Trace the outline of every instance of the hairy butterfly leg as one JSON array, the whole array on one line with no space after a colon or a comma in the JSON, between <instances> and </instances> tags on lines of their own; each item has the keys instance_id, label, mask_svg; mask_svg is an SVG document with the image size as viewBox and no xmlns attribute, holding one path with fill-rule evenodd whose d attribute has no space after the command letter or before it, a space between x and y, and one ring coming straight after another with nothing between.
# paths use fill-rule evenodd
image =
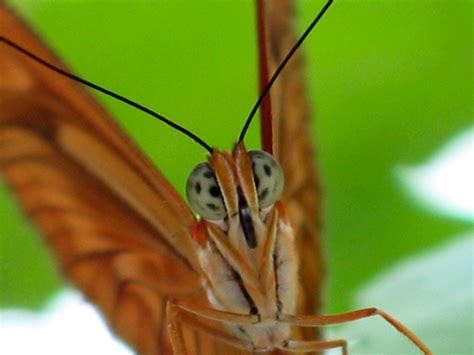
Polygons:
<instances>
[{"instance_id":1,"label":"hairy butterfly leg","mask_svg":"<svg viewBox=\"0 0 474 355\"><path fill-rule=\"evenodd\" d=\"M337 348L342 348L342 355L347 355L347 344L346 340L342 339L335 339L337 340L319 341L303 341L291 340L284 344L280 349L288 352L299 353L319 352L325 350Z\"/></svg>"},{"instance_id":2,"label":"hairy butterfly leg","mask_svg":"<svg viewBox=\"0 0 474 355\"><path fill-rule=\"evenodd\" d=\"M208 321L225 322L244 325L253 324L259 321L257 316L237 314L215 310L196 304L192 300L178 299L168 301L166 309L166 314L168 327L168 331L171 341L174 354L179 355L187 355L184 343L184 339L181 325L185 324L201 332L209 335L220 341L236 348L250 351L254 350L253 345L249 342L232 335L227 331L221 327L211 325Z\"/></svg>"},{"instance_id":3,"label":"hairy butterfly leg","mask_svg":"<svg viewBox=\"0 0 474 355\"><path fill-rule=\"evenodd\" d=\"M387 313L382 310L373 307L353 311L336 315L284 315L280 317L280 321L296 326L305 327L316 327L349 322L365 318L376 316L380 316L417 346L425 355L431 355L432 353L430 349L410 330L404 325Z\"/></svg>"}]
</instances>

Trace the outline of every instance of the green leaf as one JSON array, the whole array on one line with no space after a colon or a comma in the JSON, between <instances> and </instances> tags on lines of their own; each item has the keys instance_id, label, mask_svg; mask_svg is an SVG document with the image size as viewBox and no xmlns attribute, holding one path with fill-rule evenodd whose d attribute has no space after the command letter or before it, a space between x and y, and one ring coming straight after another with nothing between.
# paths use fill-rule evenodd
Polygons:
<instances>
[{"instance_id":1,"label":"green leaf","mask_svg":"<svg viewBox=\"0 0 474 355\"><path fill-rule=\"evenodd\" d=\"M474 331L474 295L473 291L474 233L454 238L449 242L408 258L385 271L360 288L356 293L354 308L377 307L387 312L398 319L417 335L435 354L474 354L472 338ZM350 354L418 354L416 348L404 337L380 318L370 318L344 326L331 333L331 338L345 338L351 342Z\"/></svg>"}]
</instances>

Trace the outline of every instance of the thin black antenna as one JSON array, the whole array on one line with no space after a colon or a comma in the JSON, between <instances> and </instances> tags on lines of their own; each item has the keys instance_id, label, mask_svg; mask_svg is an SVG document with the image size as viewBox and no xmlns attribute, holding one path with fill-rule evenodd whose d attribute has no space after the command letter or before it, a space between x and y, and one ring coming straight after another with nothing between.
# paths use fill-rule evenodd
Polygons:
<instances>
[{"instance_id":1,"label":"thin black antenna","mask_svg":"<svg viewBox=\"0 0 474 355\"><path fill-rule=\"evenodd\" d=\"M148 114L180 132L193 140L211 153L212 153L213 148L195 134L191 132L187 129L177 124L158 113L138 103L119 94L68 72L42 59L14 42L3 36L0 36L0 41L11 47L26 56L55 72L72 80L80 83L95 90L100 92L137 109Z\"/></svg>"},{"instance_id":2,"label":"thin black antenna","mask_svg":"<svg viewBox=\"0 0 474 355\"><path fill-rule=\"evenodd\" d=\"M239 143L243 140L250 125L255 114L259 108L264 99L267 95L276 80L296 51L301 45L328 9L333 2L333 0L329 0L308 27L300 38L286 56L281 63L274 73L269 81L251 110L246 120L239 137Z\"/></svg>"}]
</instances>

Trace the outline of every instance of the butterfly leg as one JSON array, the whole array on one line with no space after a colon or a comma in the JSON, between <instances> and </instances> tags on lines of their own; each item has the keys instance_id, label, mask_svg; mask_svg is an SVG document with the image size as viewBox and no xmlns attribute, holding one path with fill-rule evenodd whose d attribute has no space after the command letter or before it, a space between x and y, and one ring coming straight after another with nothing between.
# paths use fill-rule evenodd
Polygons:
<instances>
[{"instance_id":1,"label":"butterfly leg","mask_svg":"<svg viewBox=\"0 0 474 355\"><path fill-rule=\"evenodd\" d=\"M411 331L405 326L393 317L382 310L373 307L358 310L336 315L324 315L320 316L316 315L282 315L279 320L286 323L296 326L305 327L316 327L334 324L340 324L374 316L379 316L381 317L415 344L425 355L431 355L432 353L430 349Z\"/></svg>"},{"instance_id":2,"label":"butterfly leg","mask_svg":"<svg viewBox=\"0 0 474 355\"><path fill-rule=\"evenodd\" d=\"M336 339L338 340L318 341L299 341L291 340L285 343L285 344L279 348L288 352L293 352L298 353L302 352L306 353L311 352L319 352L325 350L337 348L342 348L342 355L347 355L347 344L346 340L342 339Z\"/></svg>"},{"instance_id":3,"label":"butterfly leg","mask_svg":"<svg viewBox=\"0 0 474 355\"><path fill-rule=\"evenodd\" d=\"M234 347L250 351L254 349L252 344L242 339L235 337L221 327L213 327L205 321L210 320L222 322L230 322L242 324L250 324L256 321L255 317L246 315L235 314L216 310L204 307L187 300L175 300L173 301L168 301L166 311L168 327L168 331L173 349L174 355L186 355L187 353L184 344L184 339L181 325L185 324L194 328L200 332L207 334L222 342Z\"/></svg>"}]
</instances>

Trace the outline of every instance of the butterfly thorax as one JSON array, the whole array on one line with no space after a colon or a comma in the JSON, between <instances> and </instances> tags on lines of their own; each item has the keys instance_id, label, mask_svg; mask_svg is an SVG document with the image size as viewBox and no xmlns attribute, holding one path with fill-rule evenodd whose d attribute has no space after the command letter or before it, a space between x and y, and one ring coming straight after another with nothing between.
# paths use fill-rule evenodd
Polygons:
<instances>
[{"instance_id":1,"label":"butterfly thorax","mask_svg":"<svg viewBox=\"0 0 474 355\"><path fill-rule=\"evenodd\" d=\"M268 350L281 346L290 336L289 326L278 322L279 314L295 314L298 284L297 277L297 261L293 231L285 215L283 205L279 202L265 209L259 208L257 190L251 168L251 162L243 146L237 146L232 156L221 153L213 153L209 162L213 167L227 211L227 218L215 223L203 220L197 225L196 234L199 240L198 256L202 272L202 278L209 302L215 309L246 315L258 315L258 322L251 325L230 325L236 336L243 338L252 344L258 350Z\"/></svg>"}]
</instances>

